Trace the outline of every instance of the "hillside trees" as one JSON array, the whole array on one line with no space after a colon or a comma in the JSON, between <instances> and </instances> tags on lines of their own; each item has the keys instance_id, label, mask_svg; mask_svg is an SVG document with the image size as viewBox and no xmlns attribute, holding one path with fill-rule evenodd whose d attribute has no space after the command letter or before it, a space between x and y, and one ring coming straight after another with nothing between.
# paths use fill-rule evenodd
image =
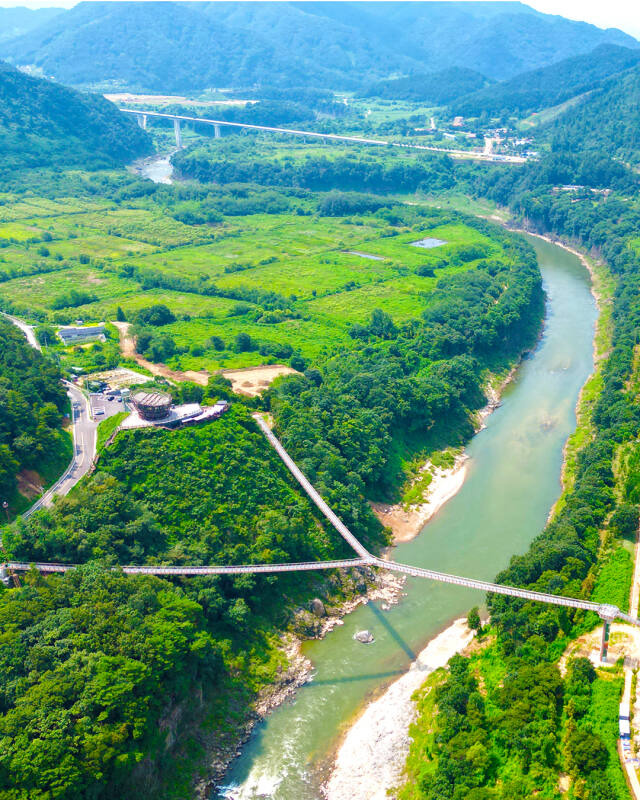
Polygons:
<instances>
[{"instance_id":1,"label":"hillside trees","mask_svg":"<svg viewBox=\"0 0 640 800\"><path fill-rule=\"evenodd\" d=\"M67 399L61 380L60 369L29 345L22 332L5 319L0 318L0 420L0 491L7 498L15 492L16 473L23 469L40 469L47 464L55 469L58 462L61 468L69 448L65 435L60 430Z\"/></svg>"}]
</instances>

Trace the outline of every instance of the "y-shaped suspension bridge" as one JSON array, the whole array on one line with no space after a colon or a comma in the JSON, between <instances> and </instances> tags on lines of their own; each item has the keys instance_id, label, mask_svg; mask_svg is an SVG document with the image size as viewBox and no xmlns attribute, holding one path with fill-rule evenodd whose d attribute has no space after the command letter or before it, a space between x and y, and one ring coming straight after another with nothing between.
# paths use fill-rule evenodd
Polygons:
<instances>
[{"instance_id":1,"label":"y-shaped suspension bridge","mask_svg":"<svg viewBox=\"0 0 640 800\"><path fill-rule=\"evenodd\" d=\"M360 567L376 567L415 577L468 587L490 593L505 595L542 603L595 612L604 622L601 651L601 657L606 658L610 623L617 618L640 628L640 620L623 612L616 606L509 586L440 572L380 558L368 552L365 548L328 506L294 462L262 417L256 413L254 417L268 440L298 482L316 506L357 554L359 558L314 562L303 562L284 564L260 564L229 566L125 566L120 569L126 574L148 574L167 577L176 576L264 574ZM74 569L77 565L48 563L7 562L2 566L0 574L5 581L11 572L23 572L33 568L43 573L62 573Z\"/></svg>"}]
</instances>

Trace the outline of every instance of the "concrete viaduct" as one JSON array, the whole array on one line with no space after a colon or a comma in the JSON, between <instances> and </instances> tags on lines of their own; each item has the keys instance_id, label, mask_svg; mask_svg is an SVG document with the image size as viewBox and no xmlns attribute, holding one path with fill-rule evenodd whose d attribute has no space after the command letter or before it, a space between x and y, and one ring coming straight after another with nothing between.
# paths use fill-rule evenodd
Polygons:
<instances>
[{"instance_id":1,"label":"concrete viaduct","mask_svg":"<svg viewBox=\"0 0 640 800\"><path fill-rule=\"evenodd\" d=\"M640 620L625 613L615 606L560 595L556 595L459 576L404 564L373 556L358 540L329 507L297 466L259 413L254 418L268 440L298 482L315 505L359 556L355 558L316 562L306 562L283 564L254 564L230 566L215 565L211 566L179 566L133 565L120 568L126 574L147 574L165 577L185 577L203 575L269 574L332 569L345 569L357 567L376 567L418 578L462 586L486 592L520 598L524 600L595 612L604 622L601 646L601 658L606 660L610 625L616 618L640 628ZM0 576L7 584L11 574L35 569L46 574L63 573L78 567L70 564L11 562L3 563L0 569Z\"/></svg>"},{"instance_id":2,"label":"concrete viaduct","mask_svg":"<svg viewBox=\"0 0 640 800\"><path fill-rule=\"evenodd\" d=\"M145 129L150 118L173 120L176 147L182 147L181 126L182 122L214 126L214 138L220 138L223 127L235 128L283 134L299 137L376 146L392 147L448 154L452 157L479 160L487 162L521 164L526 162L526 158L519 156L510 156L474 151L459 150L360 137L251 124L165 113L148 110L143 110L120 108L121 112L136 116L139 126Z\"/></svg>"}]
</instances>

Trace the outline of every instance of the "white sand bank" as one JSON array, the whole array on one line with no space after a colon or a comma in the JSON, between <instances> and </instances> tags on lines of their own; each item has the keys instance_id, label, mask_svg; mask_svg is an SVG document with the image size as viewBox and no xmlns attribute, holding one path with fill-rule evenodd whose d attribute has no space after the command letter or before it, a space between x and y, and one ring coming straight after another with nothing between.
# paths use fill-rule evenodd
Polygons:
<instances>
[{"instance_id":1,"label":"white sand bank","mask_svg":"<svg viewBox=\"0 0 640 800\"><path fill-rule=\"evenodd\" d=\"M326 800L388 800L387 791L400 783L409 749L409 727L415 717L416 709L411 697L432 671L445 665L452 656L466 648L475 634L468 629L465 619L459 619L431 641L404 675L394 682L382 696L367 706L363 714L350 729L339 750L331 777L324 789Z\"/></svg>"}]
</instances>

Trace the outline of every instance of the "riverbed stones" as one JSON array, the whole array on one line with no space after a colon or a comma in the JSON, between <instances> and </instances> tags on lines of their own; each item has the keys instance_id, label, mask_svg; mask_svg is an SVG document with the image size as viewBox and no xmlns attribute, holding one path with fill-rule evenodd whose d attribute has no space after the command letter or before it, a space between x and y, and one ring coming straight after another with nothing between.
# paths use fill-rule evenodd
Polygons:
<instances>
[{"instance_id":1,"label":"riverbed stones","mask_svg":"<svg viewBox=\"0 0 640 800\"><path fill-rule=\"evenodd\" d=\"M365 629L366 630L359 631L355 633L353 638L358 641L364 644L372 643L374 640L374 636L370 631Z\"/></svg>"}]
</instances>

